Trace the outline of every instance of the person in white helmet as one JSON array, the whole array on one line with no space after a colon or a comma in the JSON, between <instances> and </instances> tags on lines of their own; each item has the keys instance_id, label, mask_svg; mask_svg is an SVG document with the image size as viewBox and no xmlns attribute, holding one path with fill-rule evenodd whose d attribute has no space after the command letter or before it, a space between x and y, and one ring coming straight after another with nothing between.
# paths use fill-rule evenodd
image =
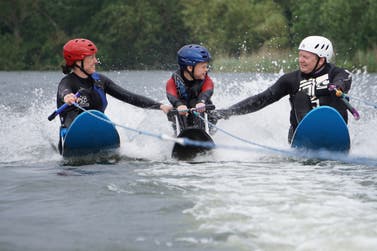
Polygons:
<instances>
[{"instance_id":1,"label":"person in white helmet","mask_svg":"<svg viewBox=\"0 0 377 251\"><path fill-rule=\"evenodd\" d=\"M283 75L271 86L264 91L260 93L247 98L225 109L216 110L218 118L227 118L234 115L240 115L255 112L279 100L288 94L291 106L290 119L290 127L288 135L288 142L290 143L294 132L298 124L305 115L307 113L316 106L326 105L334 108L339 111L346 123L348 122L347 109L345 104L340 98L336 96L334 91L329 91L329 84L334 84L337 88L346 93L350 90L352 80L350 72L344 69L338 67L330 63L333 53L333 47L330 40L322 36L309 36L302 40L298 48L299 51L298 56L299 70L294 71Z\"/></svg>"}]
</instances>

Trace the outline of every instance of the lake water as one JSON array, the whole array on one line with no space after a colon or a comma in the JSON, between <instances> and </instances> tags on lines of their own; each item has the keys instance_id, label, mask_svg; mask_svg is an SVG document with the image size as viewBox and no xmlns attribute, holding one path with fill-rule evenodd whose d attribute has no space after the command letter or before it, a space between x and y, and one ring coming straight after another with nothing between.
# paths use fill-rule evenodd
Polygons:
<instances>
[{"instance_id":1,"label":"lake water","mask_svg":"<svg viewBox=\"0 0 377 251\"><path fill-rule=\"evenodd\" d=\"M119 156L113 159L93 159L77 162L63 160L56 150L59 123L58 118L51 122L46 119L54 109L57 84L63 76L61 72L0 72L0 122L0 251L19 250L124 250L131 251L168 250L181 251L254 250L258 251L311 250L377 250L377 119L377 109L351 99L352 104L359 110L362 119L355 121L351 116L349 120L352 149L348 156L328 155L328 160L314 157L299 157L285 153L291 151L287 142L289 122L289 101L285 98L255 113L218 121L218 127L242 138L263 145L259 147L246 144L219 131L213 138L216 143L231 147L217 149L190 162L175 161L169 157L174 143L138 134L119 128L122 143ZM224 108L272 85L280 74L210 73L216 85L213 101L218 108ZM172 135L172 130L164 114L160 111L140 109L111 98L106 114L116 123L139 130ZM163 71L122 71L105 73L117 83L132 91L166 103L165 84L171 73ZM377 75L359 72L355 74L350 95L372 102L377 101ZM235 148L249 147L242 151ZM262 146L271 147L271 152Z\"/></svg>"}]
</instances>

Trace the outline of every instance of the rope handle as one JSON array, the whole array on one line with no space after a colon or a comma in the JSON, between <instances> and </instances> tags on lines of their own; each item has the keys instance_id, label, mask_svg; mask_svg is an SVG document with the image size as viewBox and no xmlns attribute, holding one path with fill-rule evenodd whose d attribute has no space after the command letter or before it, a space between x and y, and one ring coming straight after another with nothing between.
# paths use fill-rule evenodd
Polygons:
<instances>
[{"instance_id":1,"label":"rope handle","mask_svg":"<svg viewBox=\"0 0 377 251\"><path fill-rule=\"evenodd\" d=\"M355 119L355 120L359 120L360 118L360 116L357 110L349 103L348 98L342 91L343 90L338 89L335 84L330 84L328 88L330 92L331 91L335 91L335 95L341 99L346 106L346 107L351 113Z\"/></svg>"},{"instance_id":2,"label":"rope handle","mask_svg":"<svg viewBox=\"0 0 377 251\"><path fill-rule=\"evenodd\" d=\"M181 112L196 112L197 110L197 108L192 108L188 109L181 110L175 109L173 109L168 112L168 115L175 115L180 113ZM208 110L215 110L216 106L212 104L209 104L205 105L206 112Z\"/></svg>"},{"instance_id":3,"label":"rope handle","mask_svg":"<svg viewBox=\"0 0 377 251\"><path fill-rule=\"evenodd\" d=\"M51 121L58 115L62 112L67 108L70 106L71 105L69 105L65 103L66 104L64 104L56 110L49 116L48 115L48 120ZM80 92L78 92L74 95L77 97L80 97L81 93L80 95Z\"/></svg>"}]
</instances>

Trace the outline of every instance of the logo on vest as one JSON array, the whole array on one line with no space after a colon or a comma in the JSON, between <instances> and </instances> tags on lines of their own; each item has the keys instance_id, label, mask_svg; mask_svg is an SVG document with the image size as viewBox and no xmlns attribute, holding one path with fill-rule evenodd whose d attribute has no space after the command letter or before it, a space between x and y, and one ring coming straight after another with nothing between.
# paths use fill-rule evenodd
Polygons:
<instances>
[{"instance_id":1,"label":"logo on vest","mask_svg":"<svg viewBox=\"0 0 377 251\"><path fill-rule=\"evenodd\" d=\"M313 108L319 105L319 101L317 96L316 98L316 92L323 90L328 88L328 84L330 83L328 73L323 75L316 78L311 78L303 80L300 82L299 91L300 91L306 94L310 97L312 104Z\"/></svg>"},{"instance_id":2,"label":"logo on vest","mask_svg":"<svg viewBox=\"0 0 377 251\"><path fill-rule=\"evenodd\" d=\"M78 100L78 104L82 107L89 107L90 105L88 101L88 100L87 96L80 96L80 98Z\"/></svg>"}]
</instances>

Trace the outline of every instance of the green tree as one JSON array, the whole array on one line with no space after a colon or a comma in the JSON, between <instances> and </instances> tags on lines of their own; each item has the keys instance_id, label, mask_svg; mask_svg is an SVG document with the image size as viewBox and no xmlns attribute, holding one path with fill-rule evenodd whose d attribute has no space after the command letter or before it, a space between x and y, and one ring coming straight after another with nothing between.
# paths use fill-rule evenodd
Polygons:
<instances>
[{"instance_id":1,"label":"green tree","mask_svg":"<svg viewBox=\"0 0 377 251\"><path fill-rule=\"evenodd\" d=\"M227 0L211 0L207 1L193 0L184 3L184 9L182 13L193 40L208 45L209 49L215 53L240 56L243 53L250 53L264 46L286 47L288 43L287 37L288 29L287 23L280 7L277 8L273 1Z\"/></svg>"},{"instance_id":2,"label":"green tree","mask_svg":"<svg viewBox=\"0 0 377 251\"><path fill-rule=\"evenodd\" d=\"M28 10L32 9L35 4L35 1L29 1L23 4L23 0L15 0L11 1L0 1L0 29L1 33L0 40L0 70L9 70L13 68L20 69L25 68L25 60L22 58L27 50L26 46L23 42L22 33L24 22L33 14Z\"/></svg>"},{"instance_id":3,"label":"green tree","mask_svg":"<svg viewBox=\"0 0 377 251\"><path fill-rule=\"evenodd\" d=\"M205 1L197 0L186 1L182 0L64 0L57 1L43 0L2 0L0 4L0 70L55 69L63 62L62 47L70 38L83 37L93 40L99 48L99 55L104 63L104 69L137 69L144 68L162 69L171 68L176 65L176 52L182 45L190 43L200 43L206 46L214 56L247 56L251 55L258 57L274 51L269 49L290 49L297 50L298 43L307 35L324 35L332 40L339 59L343 62L352 62L359 66L368 65L370 69L377 70L377 0L348 1L344 0L326 0L322 1L306 0L210 0Z\"/></svg>"},{"instance_id":4,"label":"green tree","mask_svg":"<svg viewBox=\"0 0 377 251\"><path fill-rule=\"evenodd\" d=\"M375 46L377 35L377 2L373 0L356 1L338 0L310 1L299 0L294 2L292 9L294 20L292 27L293 37L297 45L303 37L310 35L322 35L327 37L332 40L337 51L347 57L352 57L355 52L359 49L365 50Z\"/></svg>"},{"instance_id":5,"label":"green tree","mask_svg":"<svg viewBox=\"0 0 377 251\"><path fill-rule=\"evenodd\" d=\"M175 58L175 53L178 46L184 39L185 33L179 30L182 24L177 13L180 7L179 3L175 5L173 0L166 1L162 0L155 1L151 0L142 0L138 1L126 1L112 2L94 16L92 20L92 30L96 29L98 31L94 35L95 40L98 42L104 61L108 64L112 63L111 68L145 68L148 66L152 66L156 68L163 68Z\"/></svg>"},{"instance_id":6,"label":"green tree","mask_svg":"<svg viewBox=\"0 0 377 251\"><path fill-rule=\"evenodd\" d=\"M9 0L0 2L0 33L0 52L2 56L0 60L0 68L5 70L10 69L40 69L41 67L49 69L56 69L56 66L62 61L61 52L62 46L73 33L81 34L77 30L84 30L89 20L88 13L91 13L100 6L101 1L85 1L69 0L54 2L47 0Z\"/></svg>"}]
</instances>

